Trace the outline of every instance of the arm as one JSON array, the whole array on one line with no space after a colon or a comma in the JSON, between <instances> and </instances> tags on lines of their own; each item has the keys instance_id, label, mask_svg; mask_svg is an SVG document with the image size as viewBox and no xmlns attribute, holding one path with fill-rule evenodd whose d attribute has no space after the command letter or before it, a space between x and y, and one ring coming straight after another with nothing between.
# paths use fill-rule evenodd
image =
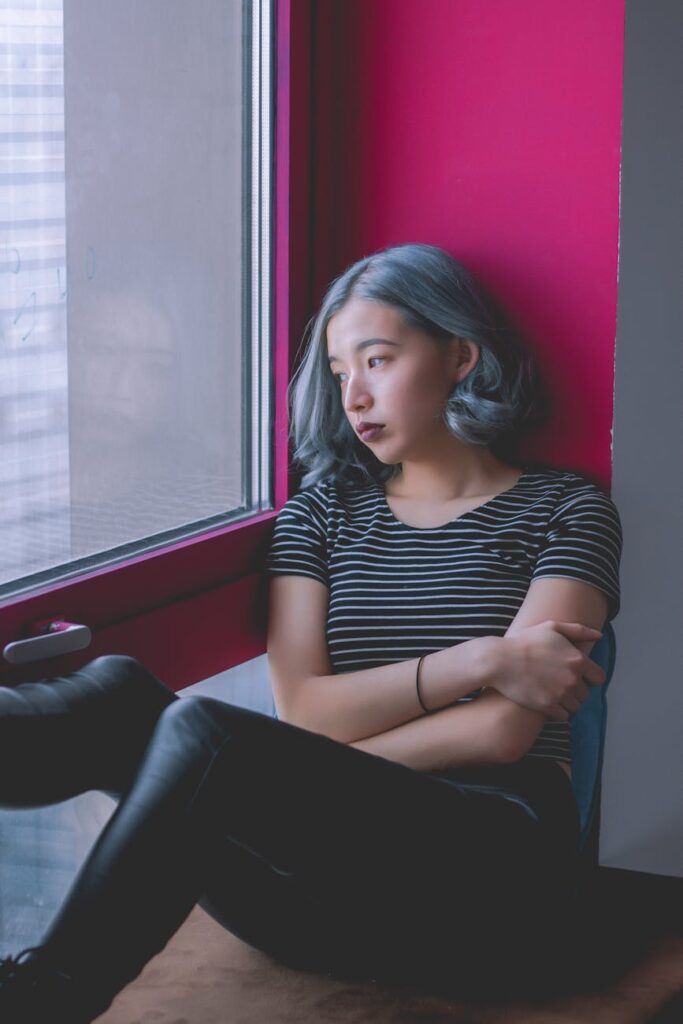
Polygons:
<instances>
[{"instance_id":1,"label":"arm","mask_svg":"<svg viewBox=\"0 0 683 1024\"><path fill-rule=\"evenodd\" d=\"M605 683L605 672L589 657L595 640L567 632L566 625L574 621L601 631L611 610L613 616L618 612L620 598L619 571L623 534L619 513L611 498L578 473L567 479L563 492L548 521L545 539L534 566L533 578L524 601L504 638L491 638L502 656L497 680L492 684L504 698L511 698L516 707L510 708L509 729L521 757L528 751L545 720L566 722L570 715L578 711L591 686ZM572 646L558 644L538 635L545 623L560 631ZM504 670L506 662L514 666L515 655L522 653L522 674ZM542 669L540 675L527 669L530 660Z\"/></svg>"},{"instance_id":2,"label":"arm","mask_svg":"<svg viewBox=\"0 0 683 1024\"><path fill-rule=\"evenodd\" d=\"M543 578L533 582L522 605L503 638L493 638L496 647L490 646L491 661L483 660L484 692L474 701L445 709L403 726L350 744L358 748L421 770L438 770L448 766L490 763L508 763L518 760L530 749L548 716L520 705L496 690L496 677L504 673L505 657L504 640L524 628L552 619L563 622L578 622L596 629L602 629L607 613L607 597L591 585L569 579ZM590 654L594 640L574 644L585 654Z\"/></svg>"},{"instance_id":3,"label":"arm","mask_svg":"<svg viewBox=\"0 0 683 1024\"><path fill-rule=\"evenodd\" d=\"M400 763L419 771L441 770L455 765L476 765L508 762L516 759L516 750L505 730L505 714L516 705L489 687L478 699L455 706L451 706L382 733L351 743L353 747Z\"/></svg>"},{"instance_id":4,"label":"arm","mask_svg":"<svg viewBox=\"0 0 683 1024\"><path fill-rule=\"evenodd\" d=\"M605 593L590 584L566 578L543 577L532 582L526 597L503 639L498 662L500 668L494 670L494 678L482 695L487 697L492 687L503 721L503 729L514 753L513 760L517 760L527 753L547 719L543 713L531 710L514 702L496 689L495 674L504 672L504 643L506 638L513 636L522 629L549 620L564 622L579 622L588 627L603 630L608 612L608 599ZM576 642L575 646L585 654L589 656L595 641ZM579 709L580 704L572 702L562 720L566 720Z\"/></svg>"},{"instance_id":5,"label":"arm","mask_svg":"<svg viewBox=\"0 0 683 1024\"><path fill-rule=\"evenodd\" d=\"M332 674L325 637L328 597L327 587L318 580L302 576L282 575L270 580L267 651L276 708L280 719L345 743L377 735L425 716L417 698L415 680L417 659L349 673ZM485 682L487 636L431 653L422 663L420 691L426 706L431 709L442 708L478 688Z\"/></svg>"}]
</instances>

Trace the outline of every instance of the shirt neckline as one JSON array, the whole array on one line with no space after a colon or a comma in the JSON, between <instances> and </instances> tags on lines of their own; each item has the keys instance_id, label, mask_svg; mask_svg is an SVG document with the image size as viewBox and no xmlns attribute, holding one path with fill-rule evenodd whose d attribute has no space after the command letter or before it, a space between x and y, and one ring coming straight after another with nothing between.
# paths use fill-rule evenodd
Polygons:
<instances>
[{"instance_id":1,"label":"shirt neckline","mask_svg":"<svg viewBox=\"0 0 683 1024\"><path fill-rule=\"evenodd\" d=\"M418 527L405 523L395 515L388 503L384 486L383 484L378 484L383 508L388 517L401 527L415 532L426 533L444 529L460 522L475 514L496 504L500 499L508 496L517 490L532 473L528 466L523 466L521 475L512 487L500 492L487 501L480 504L443 524L432 527Z\"/></svg>"}]
</instances>

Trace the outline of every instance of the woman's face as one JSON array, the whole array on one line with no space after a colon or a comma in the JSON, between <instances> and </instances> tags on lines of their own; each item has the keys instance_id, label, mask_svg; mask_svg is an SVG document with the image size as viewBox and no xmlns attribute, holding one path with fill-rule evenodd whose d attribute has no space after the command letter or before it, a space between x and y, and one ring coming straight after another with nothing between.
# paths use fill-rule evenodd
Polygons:
<instances>
[{"instance_id":1,"label":"woman's face","mask_svg":"<svg viewBox=\"0 0 683 1024\"><path fill-rule=\"evenodd\" d=\"M428 460L436 444L451 437L442 418L445 403L453 388L476 364L479 353L478 346L454 337L446 344L437 342L428 335L408 325L396 310L377 302L353 297L329 319L327 330L327 349L331 373L336 377L343 406L350 423L363 443L384 463L391 465L410 460ZM358 435L357 426L361 421L384 425L377 435L364 439Z\"/></svg>"}]
</instances>

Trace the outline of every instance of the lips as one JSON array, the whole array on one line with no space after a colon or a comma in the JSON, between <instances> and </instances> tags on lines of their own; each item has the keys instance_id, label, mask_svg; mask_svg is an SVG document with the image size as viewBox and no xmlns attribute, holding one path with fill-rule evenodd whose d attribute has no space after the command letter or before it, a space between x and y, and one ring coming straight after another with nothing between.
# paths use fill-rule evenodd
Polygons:
<instances>
[{"instance_id":1,"label":"lips","mask_svg":"<svg viewBox=\"0 0 683 1024\"><path fill-rule=\"evenodd\" d=\"M365 442L370 442L378 436L384 428L384 424L373 424L362 422L356 428L357 431L361 439Z\"/></svg>"}]
</instances>

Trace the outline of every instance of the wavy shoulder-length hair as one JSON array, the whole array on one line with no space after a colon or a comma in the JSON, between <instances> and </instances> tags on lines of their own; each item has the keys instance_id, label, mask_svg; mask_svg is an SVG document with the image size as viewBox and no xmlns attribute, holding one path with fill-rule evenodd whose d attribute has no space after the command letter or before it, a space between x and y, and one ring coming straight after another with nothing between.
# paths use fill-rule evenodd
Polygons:
<instances>
[{"instance_id":1,"label":"wavy shoulder-length hair","mask_svg":"<svg viewBox=\"0 0 683 1024\"><path fill-rule=\"evenodd\" d=\"M480 358L470 373L454 387L444 406L443 418L448 429L459 441L488 449L504 461L512 461L521 433L544 418L545 406L537 368L498 303L462 264L440 248L425 244L404 244L382 250L356 262L332 282L315 317L309 323L302 343L303 355L289 385L290 431L294 462L304 468L300 486L305 489L328 477L341 487L383 483L397 475L402 465L385 465L359 440L344 411L340 390L328 362L326 333L329 320L352 296L381 303L396 310L407 324L417 328L443 347L454 335L480 345Z\"/></svg>"}]
</instances>

